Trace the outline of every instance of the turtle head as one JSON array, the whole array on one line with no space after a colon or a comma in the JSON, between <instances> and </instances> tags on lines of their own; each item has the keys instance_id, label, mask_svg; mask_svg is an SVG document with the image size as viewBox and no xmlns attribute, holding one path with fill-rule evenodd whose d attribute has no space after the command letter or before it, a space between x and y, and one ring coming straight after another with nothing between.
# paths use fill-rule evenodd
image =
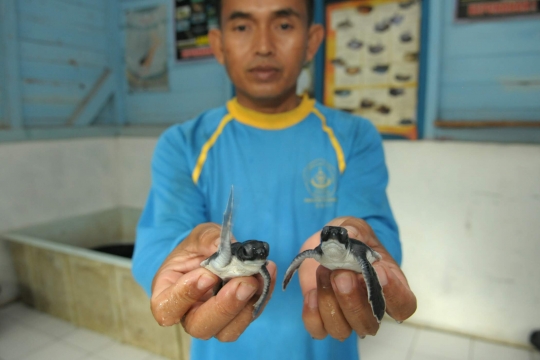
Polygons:
<instances>
[{"instance_id":1,"label":"turtle head","mask_svg":"<svg viewBox=\"0 0 540 360\"><path fill-rule=\"evenodd\" d=\"M325 226L321 232L321 243L331 240L336 241L344 245L347 245L349 241L348 233L346 229L342 227L330 226Z\"/></svg>"},{"instance_id":2,"label":"turtle head","mask_svg":"<svg viewBox=\"0 0 540 360\"><path fill-rule=\"evenodd\" d=\"M269 245L267 242L256 240L249 240L241 243L237 243L235 254L238 259L244 261L264 260L268 257L269 253Z\"/></svg>"}]
</instances>

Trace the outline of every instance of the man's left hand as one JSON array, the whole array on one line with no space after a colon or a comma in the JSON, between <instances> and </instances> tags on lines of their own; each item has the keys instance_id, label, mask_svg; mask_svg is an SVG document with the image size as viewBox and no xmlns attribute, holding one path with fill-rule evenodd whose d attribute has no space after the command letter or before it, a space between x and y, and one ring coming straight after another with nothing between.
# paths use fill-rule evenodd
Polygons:
<instances>
[{"instance_id":1,"label":"man's left hand","mask_svg":"<svg viewBox=\"0 0 540 360\"><path fill-rule=\"evenodd\" d=\"M315 339L322 339L329 335L334 338L341 340L348 338L353 330L360 336L374 335L378 332L379 324L372 311L368 298L366 286L362 275L349 270L336 270L332 271L320 265L313 259L306 259L299 270L300 283L304 297L303 320L307 330ZM370 226L363 220L352 217L343 217L334 219L326 225L345 227L348 231L349 237L362 241L380 254L382 259L373 263L383 290L386 301L386 313L400 323L411 316L415 312L417 305L415 296L409 286L406 278L399 266L376 237ZM320 244L320 232L316 232L304 244L301 251L314 248Z\"/></svg>"}]
</instances>

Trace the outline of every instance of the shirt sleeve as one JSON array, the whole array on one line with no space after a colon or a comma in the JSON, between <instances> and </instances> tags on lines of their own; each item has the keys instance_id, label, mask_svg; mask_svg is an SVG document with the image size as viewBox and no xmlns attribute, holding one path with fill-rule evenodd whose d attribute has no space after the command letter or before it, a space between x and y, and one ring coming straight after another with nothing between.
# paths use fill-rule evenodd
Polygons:
<instances>
[{"instance_id":1,"label":"shirt sleeve","mask_svg":"<svg viewBox=\"0 0 540 360\"><path fill-rule=\"evenodd\" d=\"M136 280L144 289L149 296L151 295L151 286L154 276L166 257L191 231L197 225L207 221L204 197L197 186L193 183L191 176L191 166L188 160L189 148L185 137L177 126L166 131L159 139L154 152L151 165L151 187L147 201L138 224L136 234L135 249L132 261L132 272Z\"/></svg>"},{"instance_id":2,"label":"shirt sleeve","mask_svg":"<svg viewBox=\"0 0 540 360\"><path fill-rule=\"evenodd\" d=\"M351 151L346 163L346 168L340 180L338 191L338 216L353 216L364 219L372 228L378 238L398 264L403 260L398 228L390 206L386 191L388 180L388 173L385 161L382 139L375 127L367 120L359 119L360 123L355 134Z\"/></svg>"}]
</instances>

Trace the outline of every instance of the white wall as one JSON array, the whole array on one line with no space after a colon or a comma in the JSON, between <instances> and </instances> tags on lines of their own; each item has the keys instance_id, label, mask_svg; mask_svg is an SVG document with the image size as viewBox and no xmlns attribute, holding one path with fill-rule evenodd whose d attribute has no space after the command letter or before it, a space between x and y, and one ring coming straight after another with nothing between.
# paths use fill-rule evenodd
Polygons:
<instances>
[{"instance_id":1,"label":"white wall","mask_svg":"<svg viewBox=\"0 0 540 360\"><path fill-rule=\"evenodd\" d=\"M404 250L404 269L418 298L418 310L410 322L517 344L526 344L529 331L540 326L540 287L537 262L540 258L540 158L540 146L463 143L386 141L385 146L391 179L389 195L401 231ZM155 137L82 140L43 143L22 143L0 146L0 231L4 229L119 205L141 208L145 203L150 181L149 166L156 138ZM0 284L11 278L5 259L7 254L0 248Z\"/></svg>"},{"instance_id":2,"label":"white wall","mask_svg":"<svg viewBox=\"0 0 540 360\"><path fill-rule=\"evenodd\" d=\"M153 137L122 137L118 139L119 158L122 160L119 163L119 169L121 174L120 197L120 205L123 206L141 208L145 205L151 181L150 170L150 164L154 148L157 142L157 138Z\"/></svg>"},{"instance_id":3,"label":"white wall","mask_svg":"<svg viewBox=\"0 0 540 360\"><path fill-rule=\"evenodd\" d=\"M59 141L21 142L0 144L0 232L28 225L96 211L116 206L119 201L117 155L117 142L110 138L95 138ZM16 296L16 280L6 244L0 241L0 285L3 289L0 295L0 304L12 299Z\"/></svg>"},{"instance_id":4,"label":"white wall","mask_svg":"<svg viewBox=\"0 0 540 360\"><path fill-rule=\"evenodd\" d=\"M514 343L527 343L529 332L534 328L540 328L540 284L538 280L540 253L540 146L433 142L387 142L385 146L391 177L389 195L401 229L404 252L403 267L418 298L418 311L411 320L417 323Z\"/></svg>"}]
</instances>

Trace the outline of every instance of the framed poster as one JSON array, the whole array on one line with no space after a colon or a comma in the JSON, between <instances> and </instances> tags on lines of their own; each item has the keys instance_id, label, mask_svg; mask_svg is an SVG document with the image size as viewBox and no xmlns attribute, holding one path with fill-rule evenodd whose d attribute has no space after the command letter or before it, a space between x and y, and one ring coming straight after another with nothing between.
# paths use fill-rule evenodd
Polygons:
<instances>
[{"instance_id":1,"label":"framed poster","mask_svg":"<svg viewBox=\"0 0 540 360\"><path fill-rule=\"evenodd\" d=\"M208 32L211 28L218 26L216 5L214 0L176 0L174 9L175 39L175 45L176 59L180 61L187 59L210 57L213 55L209 45Z\"/></svg>"},{"instance_id":2,"label":"framed poster","mask_svg":"<svg viewBox=\"0 0 540 360\"><path fill-rule=\"evenodd\" d=\"M456 18L459 20L477 20L529 15L540 15L540 0L456 0Z\"/></svg>"},{"instance_id":3,"label":"framed poster","mask_svg":"<svg viewBox=\"0 0 540 360\"><path fill-rule=\"evenodd\" d=\"M326 105L356 114L370 120L381 133L413 139L418 138L417 123L418 60L420 44L420 27L421 5L419 0L358 0L329 4L326 8L326 40L325 78L324 101Z\"/></svg>"},{"instance_id":4,"label":"framed poster","mask_svg":"<svg viewBox=\"0 0 540 360\"><path fill-rule=\"evenodd\" d=\"M166 5L155 5L151 6L125 10L125 52L126 74L129 92L156 91L167 91L169 88L169 82L168 78L169 70L167 53L168 13L168 9Z\"/></svg>"}]
</instances>

